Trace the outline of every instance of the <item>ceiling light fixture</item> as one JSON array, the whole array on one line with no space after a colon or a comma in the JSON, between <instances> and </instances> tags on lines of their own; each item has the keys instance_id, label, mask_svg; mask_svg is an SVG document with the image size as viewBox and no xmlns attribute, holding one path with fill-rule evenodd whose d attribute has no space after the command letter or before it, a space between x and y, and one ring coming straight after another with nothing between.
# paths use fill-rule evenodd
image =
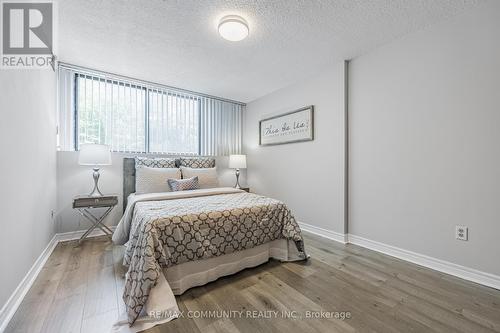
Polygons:
<instances>
[{"instance_id":1,"label":"ceiling light fixture","mask_svg":"<svg viewBox=\"0 0 500 333\"><path fill-rule=\"evenodd\" d=\"M218 27L218 31L221 36L225 39L231 41L240 41L246 38L249 34L249 28L247 23L242 17L235 15L229 15L222 18L219 23Z\"/></svg>"}]
</instances>

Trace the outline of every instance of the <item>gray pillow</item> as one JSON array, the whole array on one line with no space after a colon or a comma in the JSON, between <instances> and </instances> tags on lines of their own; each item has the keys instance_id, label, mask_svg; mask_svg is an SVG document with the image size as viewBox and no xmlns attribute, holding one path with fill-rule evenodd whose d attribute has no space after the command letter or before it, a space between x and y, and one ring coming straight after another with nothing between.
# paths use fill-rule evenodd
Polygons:
<instances>
[{"instance_id":1,"label":"gray pillow","mask_svg":"<svg viewBox=\"0 0 500 333\"><path fill-rule=\"evenodd\" d=\"M215 158L211 157L181 157L180 160L180 166L192 168L211 168L215 167Z\"/></svg>"},{"instance_id":2,"label":"gray pillow","mask_svg":"<svg viewBox=\"0 0 500 333\"><path fill-rule=\"evenodd\" d=\"M139 157L135 157L135 164L136 168L139 166L144 166L154 168L176 168L175 158L157 158Z\"/></svg>"},{"instance_id":3,"label":"gray pillow","mask_svg":"<svg viewBox=\"0 0 500 333\"><path fill-rule=\"evenodd\" d=\"M197 176L192 178L177 180L179 179L169 179L167 180L168 184L170 187L171 191L177 191L192 190L199 189L198 178Z\"/></svg>"}]
</instances>

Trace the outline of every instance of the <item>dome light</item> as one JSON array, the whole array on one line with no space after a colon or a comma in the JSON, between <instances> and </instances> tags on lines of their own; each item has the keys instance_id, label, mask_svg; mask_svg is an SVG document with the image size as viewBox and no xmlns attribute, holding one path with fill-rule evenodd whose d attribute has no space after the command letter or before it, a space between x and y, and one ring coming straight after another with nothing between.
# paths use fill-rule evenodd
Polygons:
<instances>
[{"instance_id":1,"label":"dome light","mask_svg":"<svg viewBox=\"0 0 500 333\"><path fill-rule=\"evenodd\" d=\"M229 15L222 18L219 23L218 27L218 31L221 36L225 39L231 41L240 41L246 38L249 34L249 28L247 23L242 17L235 15Z\"/></svg>"}]
</instances>

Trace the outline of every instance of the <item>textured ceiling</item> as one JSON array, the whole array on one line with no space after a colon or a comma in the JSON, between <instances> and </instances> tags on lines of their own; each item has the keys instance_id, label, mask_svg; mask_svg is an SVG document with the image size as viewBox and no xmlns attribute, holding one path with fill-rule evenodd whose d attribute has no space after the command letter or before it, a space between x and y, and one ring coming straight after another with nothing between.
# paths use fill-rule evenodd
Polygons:
<instances>
[{"instance_id":1,"label":"textured ceiling","mask_svg":"<svg viewBox=\"0 0 500 333\"><path fill-rule=\"evenodd\" d=\"M352 58L408 33L446 19L485 0L257 0L250 1L234 0L134 0L59 0L59 42L57 55L60 60L70 63L241 101L248 102L320 71L326 66L340 60ZM237 43L222 40L216 30L218 19L227 14L240 14L250 23L250 37Z\"/></svg>"}]
</instances>

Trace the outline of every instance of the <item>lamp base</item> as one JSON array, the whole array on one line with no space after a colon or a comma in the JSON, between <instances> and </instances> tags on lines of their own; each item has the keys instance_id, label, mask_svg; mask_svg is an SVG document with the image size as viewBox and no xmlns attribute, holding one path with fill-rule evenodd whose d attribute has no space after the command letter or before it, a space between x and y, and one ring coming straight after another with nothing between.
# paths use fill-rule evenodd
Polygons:
<instances>
[{"instance_id":1,"label":"lamp base","mask_svg":"<svg viewBox=\"0 0 500 333\"><path fill-rule=\"evenodd\" d=\"M239 183L239 179L240 171L239 169L236 169L236 183L234 187L234 188L239 189L241 189L241 187Z\"/></svg>"},{"instance_id":2,"label":"lamp base","mask_svg":"<svg viewBox=\"0 0 500 333\"><path fill-rule=\"evenodd\" d=\"M102 197L103 195L98 187L98 182L100 174L99 173L99 168L93 168L93 171L94 187L92 191L89 195L91 197Z\"/></svg>"}]
</instances>

